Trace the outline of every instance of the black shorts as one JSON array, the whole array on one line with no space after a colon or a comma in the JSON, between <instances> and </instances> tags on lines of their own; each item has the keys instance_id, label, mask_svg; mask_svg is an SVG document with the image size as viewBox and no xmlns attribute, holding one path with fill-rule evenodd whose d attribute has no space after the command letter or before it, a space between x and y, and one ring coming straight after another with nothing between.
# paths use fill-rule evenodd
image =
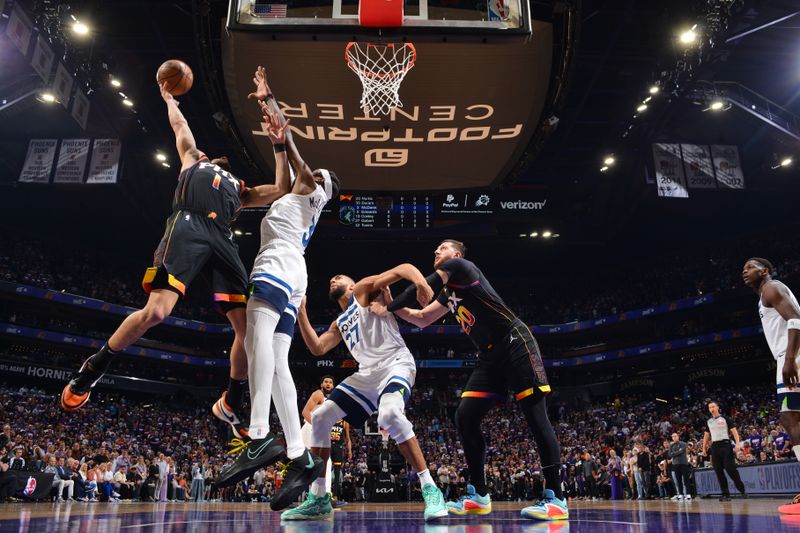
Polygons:
<instances>
[{"instance_id":1,"label":"black shorts","mask_svg":"<svg viewBox=\"0 0 800 533\"><path fill-rule=\"evenodd\" d=\"M247 274L229 229L222 228L214 221L194 212L179 210L167 219L166 230L155 252L153 266L146 270L142 283L144 290L148 293L153 289L169 289L183 297L187 287L199 273L209 275L215 304L219 311L225 313L234 307L246 305Z\"/></svg>"},{"instance_id":2,"label":"black shorts","mask_svg":"<svg viewBox=\"0 0 800 533\"><path fill-rule=\"evenodd\" d=\"M484 398L497 399L505 397L509 389L513 392L517 401L532 396L545 396L551 393L538 344L527 325L517 319L499 344L493 346L486 352L480 352L477 367L470 375L461 398Z\"/></svg>"},{"instance_id":3,"label":"black shorts","mask_svg":"<svg viewBox=\"0 0 800 533\"><path fill-rule=\"evenodd\" d=\"M331 449L331 453L330 458L332 463L341 465L344 460L344 445L332 444Z\"/></svg>"}]
</instances>

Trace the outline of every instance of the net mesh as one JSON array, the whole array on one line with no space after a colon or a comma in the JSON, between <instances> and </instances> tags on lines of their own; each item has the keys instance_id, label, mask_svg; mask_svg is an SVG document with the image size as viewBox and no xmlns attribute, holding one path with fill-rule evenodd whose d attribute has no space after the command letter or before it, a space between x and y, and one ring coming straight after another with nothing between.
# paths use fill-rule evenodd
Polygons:
<instances>
[{"instance_id":1,"label":"net mesh","mask_svg":"<svg viewBox=\"0 0 800 533\"><path fill-rule=\"evenodd\" d=\"M399 88L405 76L413 66L416 60L416 51L414 45L410 43L392 44L378 44L350 42L347 46L345 55L349 68L357 74L362 84L362 95L360 103L362 108L368 108L373 115L388 115L392 109L403 106L399 96Z\"/></svg>"}]
</instances>

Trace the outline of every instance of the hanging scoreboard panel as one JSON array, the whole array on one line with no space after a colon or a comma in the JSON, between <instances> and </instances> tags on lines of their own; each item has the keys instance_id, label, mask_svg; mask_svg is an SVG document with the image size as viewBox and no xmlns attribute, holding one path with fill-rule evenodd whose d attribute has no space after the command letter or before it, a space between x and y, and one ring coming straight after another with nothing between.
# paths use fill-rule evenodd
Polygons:
<instances>
[{"instance_id":1,"label":"hanging scoreboard panel","mask_svg":"<svg viewBox=\"0 0 800 533\"><path fill-rule=\"evenodd\" d=\"M339 209L339 221L342 225L353 228L376 229L425 229L431 227L433 215L433 203L430 196L424 195L378 195L344 194L340 196Z\"/></svg>"}]
</instances>

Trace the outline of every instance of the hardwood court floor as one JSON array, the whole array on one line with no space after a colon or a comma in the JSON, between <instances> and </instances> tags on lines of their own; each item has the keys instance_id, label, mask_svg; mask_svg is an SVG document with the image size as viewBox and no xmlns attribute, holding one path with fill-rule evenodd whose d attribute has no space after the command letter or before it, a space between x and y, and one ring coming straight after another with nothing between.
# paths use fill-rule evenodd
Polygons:
<instances>
[{"instance_id":1,"label":"hardwood court floor","mask_svg":"<svg viewBox=\"0 0 800 533\"><path fill-rule=\"evenodd\" d=\"M154 531L160 533L217 532L221 533L270 532L303 533L493 533L518 532L522 533L637 532L713 532L738 533L800 530L800 516L780 516L775 509L789 499L751 499L723 503L713 500L696 500L690 503L666 501L574 502L570 504L571 517L568 522L539 523L521 518L518 511L524 504L497 502L491 515L462 518L454 517L426 524L422 518L422 504L351 504L336 512L333 520L324 522L296 522L280 524L279 513L271 512L266 504L246 503L120 503L0 504L0 531L27 533L60 531L82 533L127 531L134 532Z\"/></svg>"}]
</instances>

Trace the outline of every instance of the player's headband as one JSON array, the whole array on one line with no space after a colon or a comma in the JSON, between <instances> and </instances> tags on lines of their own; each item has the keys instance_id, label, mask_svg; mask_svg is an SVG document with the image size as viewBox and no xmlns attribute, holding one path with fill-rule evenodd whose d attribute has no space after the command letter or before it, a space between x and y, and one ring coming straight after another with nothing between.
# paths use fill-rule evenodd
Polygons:
<instances>
[{"instance_id":1,"label":"player's headband","mask_svg":"<svg viewBox=\"0 0 800 533\"><path fill-rule=\"evenodd\" d=\"M324 180L323 185L324 191L329 200L332 198L333 191L332 186L332 182L331 178L330 173L327 169L319 169L319 171L322 176Z\"/></svg>"}]
</instances>

